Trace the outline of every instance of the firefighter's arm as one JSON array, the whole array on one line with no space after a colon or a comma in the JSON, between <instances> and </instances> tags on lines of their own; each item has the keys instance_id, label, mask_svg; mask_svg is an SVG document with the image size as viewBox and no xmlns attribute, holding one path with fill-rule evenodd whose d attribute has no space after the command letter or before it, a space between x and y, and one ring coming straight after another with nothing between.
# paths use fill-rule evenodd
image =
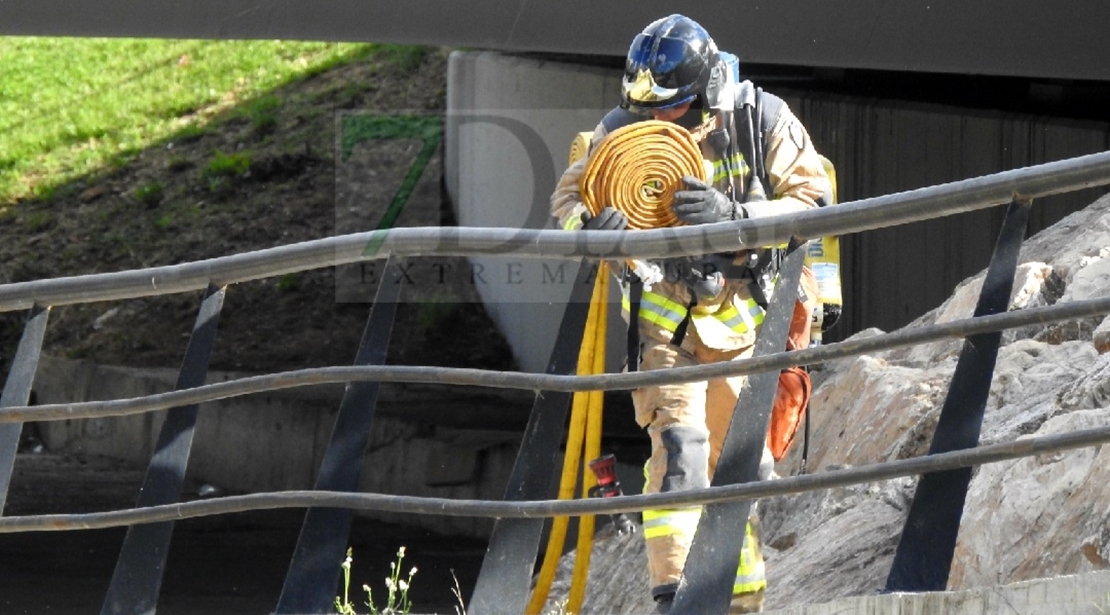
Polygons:
<instances>
[{"instance_id":1,"label":"firefighter's arm","mask_svg":"<svg viewBox=\"0 0 1110 615\"><path fill-rule=\"evenodd\" d=\"M749 217L760 217L800 211L818 206L818 200L831 193L831 186L820 158L805 127L788 108L784 106L774 124L768 139L769 150L765 153L766 165L771 184L769 192L773 195L773 200L761 202L748 202L743 205Z\"/></svg>"},{"instance_id":2,"label":"firefighter's arm","mask_svg":"<svg viewBox=\"0 0 1110 615\"><path fill-rule=\"evenodd\" d=\"M562 175L550 199L552 215L558 228L566 230L577 230L583 227L583 214L588 212L587 208L583 202L579 185L580 178L585 170L587 163L597 144L606 134L604 127L599 124L593 133L587 155L572 163Z\"/></svg>"}]
</instances>

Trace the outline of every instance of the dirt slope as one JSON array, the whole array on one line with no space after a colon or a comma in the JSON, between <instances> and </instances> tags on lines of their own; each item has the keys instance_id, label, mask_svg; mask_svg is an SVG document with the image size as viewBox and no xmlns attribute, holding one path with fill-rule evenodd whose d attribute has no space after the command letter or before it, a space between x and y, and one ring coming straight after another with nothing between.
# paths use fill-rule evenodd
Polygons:
<instances>
[{"instance_id":1,"label":"dirt slope","mask_svg":"<svg viewBox=\"0 0 1110 615\"><path fill-rule=\"evenodd\" d=\"M49 200L18 204L15 215L0 219L0 283L164 265L227 255L331 236L336 233L336 118L346 112L439 112L445 107L446 51L430 50L367 60L322 73L275 92L278 103L269 102L265 119L244 112L251 100L214 118L213 127L198 135L163 143L142 152L132 163L60 188ZM256 372L351 363L367 315L367 304L337 302L333 271L322 270L237 285L228 291L212 368ZM199 302L199 292L158 298L53 308L44 351L50 355L121 365L176 367L180 362ZM512 364L506 345L493 333L482 307L471 301L424 309L400 309L389 361L393 363L506 367ZM26 315L11 312L0 316L0 379L5 377ZM358 186L368 200L388 203L396 186L387 181L368 181ZM386 158L407 156L404 141L375 150ZM223 175L212 172L222 159L224 166L244 165ZM445 206L434 222L452 223ZM386 173L408 171L406 163Z\"/></svg>"}]
</instances>

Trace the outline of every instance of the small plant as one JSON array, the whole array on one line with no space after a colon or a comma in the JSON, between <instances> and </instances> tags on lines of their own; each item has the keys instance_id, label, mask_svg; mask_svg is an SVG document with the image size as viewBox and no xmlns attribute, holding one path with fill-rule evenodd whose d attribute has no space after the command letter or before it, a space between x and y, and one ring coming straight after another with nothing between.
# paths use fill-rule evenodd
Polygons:
<instances>
[{"instance_id":1,"label":"small plant","mask_svg":"<svg viewBox=\"0 0 1110 615\"><path fill-rule=\"evenodd\" d=\"M57 186L52 183L36 184L32 190L32 194L38 199L43 201L50 200L55 196Z\"/></svg>"},{"instance_id":2,"label":"small plant","mask_svg":"<svg viewBox=\"0 0 1110 615\"><path fill-rule=\"evenodd\" d=\"M35 233L43 231L50 227L54 221L53 216L48 212L36 212L27 217L25 224L30 232Z\"/></svg>"},{"instance_id":3,"label":"small plant","mask_svg":"<svg viewBox=\"0 0 1110 615\"><path fill-rule=\"evenodd\" d=\"M452 591L458 602L458 606L455 607L455 611L456 615L466 615L465 604L462 596L462 592L457 578L452 568L451 573L454 584Z\"/></svg>"},{"instance_id":4,"label":"small plant","mask_svg":"<svg viewBox=\"0 0 1110 615\"><path fill-rule=\"evenodd\" d=\"M287 292L295 290L300 286L300 272L292 272L280 276L275 285L276 289L280 292Z\"/></svg>"},{"instance_id":5,"label":"small plant","mask_svg":"<svg viewBox=\"0 0 1110 615\"><path fill-rule=\"evenodd\" d=\"M246 105L243 113L251 120L252 128L256 134L263 135L274 131L277 126L277 113L282 105L281 99L273 94L257 98Z\"/></svg>"},{"instance_id":6,"label":"small plant","mask_svg":"<svg viewBox=\"0 0 1110 615\"><path fill-rule=\"evenodd\" d=\"M171 137L171 143L188 144L200 140L206 133L206 127L195 123L191 123L184 126Z\"/></svg>"},{"instance_id":7,"label":"small plant","mask_svg":"<svg viewBox=\"0 0 1110 615\"><path fill-rule=\"evenodd\" d=\"M159 182L154 182L140 186L135 189L135 196L140 202L148 207L155 207L160 204L164 196L164 186Z\"/></svg>"},{"instance_id":8,"label":"small plant","mask_svg":"<svg viewBox=\"0 0 1110 615\"><path fill-rule=\"evenodd\" d=\"M204 173L208 181L209 192L219 193L231 187L234 180L248 175L251 163L251 154L244 152L228 154L217 151L214 157L208 164Z\"/></svg>"},{"instance_id":9,"label":"small plant","mask_svg":"<svg viewBox=\"0 0 1110 615\"><path fill-rule=\"evenodd\" d=\"M348 548L345 560L341 563L341 568L343 572L343 591L342 596L337 596L335 600L335 604L337 611L340 615L355 615L356 611L350 602L349 595L351 567L353 562L352 549Z\"/></svg>"},{"instance_id":10,"label":"small plant","mask_svg":"<svg viewBox=\"0 0 1110 615\"><path fill-rule=\"evenodd\" d=\"M208 165L205 173L210 177L233 177L245 175L250 167L251 161L251 157L249 153L243 152L228 154L218 151Z\"/></svg>"},{"instance_id":11,"label":"small plant","mask_svg":"<svg viewBox=\"0 0 1110 615\"><path fill-rule=\"evenodd\" d=\"M429 53L429 48L421 46L412 45L390 44L381 44L378 49L379 54L391 65L397 69L404 72L411 72L417 69Z\"/></svg>"},{"instance_id":12,"label":"small plant","mask_svg":"<svg viewBox=\"0 0 1110 615\"><path fill-rule=\"evenodd\" d=\"M370 586L365 584L361 587L367 593L367 600L366 604L370 610L370 615L409 615L412 605L408 595L412 580L417 571L416 567L412 568L408 574L407 578L401 578L401 566L405 553L405 547L401 546L397 553L397 560L390 564L391 574L385 580L387 595L385 604L380 608L375 604ZM349 598L350 575L353 558L353 550L348 548L346 557L341 566L343 573L343 593L334 600L338 615L358 615Z\"/></svg>"}]
</instances>

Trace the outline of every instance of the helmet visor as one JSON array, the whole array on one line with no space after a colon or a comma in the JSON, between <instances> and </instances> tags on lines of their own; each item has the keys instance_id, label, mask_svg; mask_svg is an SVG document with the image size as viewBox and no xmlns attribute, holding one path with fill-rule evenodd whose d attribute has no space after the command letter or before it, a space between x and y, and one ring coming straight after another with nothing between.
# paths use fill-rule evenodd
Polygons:
<instances>
[{"instance_id":1,"label":"helmet visor","mask_svg":"<svg viewBox=\"0 0 1110 615\"><path fill-rule=\"evenodd\" d=\"M680 105L693 99L703 71L701 66L695 60L696 54L687 41L682 39L641 34L634 39L629 51L622 88L626 102L632 107L641 107L645 109L661 109Z\"/></svg>"}]
</instances>

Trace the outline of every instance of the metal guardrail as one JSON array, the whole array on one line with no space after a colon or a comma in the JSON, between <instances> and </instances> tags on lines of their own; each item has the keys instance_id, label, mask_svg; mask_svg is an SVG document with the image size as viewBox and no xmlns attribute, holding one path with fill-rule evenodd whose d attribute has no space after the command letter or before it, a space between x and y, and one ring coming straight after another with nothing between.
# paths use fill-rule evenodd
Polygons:
<instances>
[{"instance_id":1,"label":"metal guardrail","mask_svg":"<svg viewBox=\"0 0 1110 615\"><path fill-rule=\"evenodd\" d=\"M746 519L749 499L920 474L924 485L945 494L946 512L934 515L919 488L910 522L939 527L953 543L972 465L1110 442L1110 428L976 447L1000 330L1110 312L1110 297L1003 314L998 304L1008 297L1031 198L1110 183L1109 152L773 218L629 233L456 228L385 229L179 265L0 286L0 312L30 308L33 314L19 352L13 373L34 374L50 306L153 296L228 285L293 272L394 256L501 255L542 258L651 258L725 251L782 244L790 240L859 232L1012 203L974 318L784 353L761 332L756 357L742 361L653 372L572 377L572 349L554 353L547 375L464 369L359 365L295 371L202 386L207 365L182 365L183 390L127 400L27 406L26 377L10 379L0 400L0 433L6 434L0 454L4 494L15 453L11 435L21 422L129 415L163 409L194 409L199 402L284 388L336 382L426 382L535 390L537 398L529 425L558 425L571 391L633 389L649 384L685 382L743 374L762 374L757 415L763 423L729 433L713 485L708 490L563 502L535 500L556 450L523 443L504 502L474 502L328 491L290 492L171 504L179 483L167 481L169 498L140 499L134 509L90 514L0 518L0 532L88 529L125 525L139 537L121 555L102 613L144 613L156 603L169 534L175 519L265 508L309 508L297 553L318 543L343 546L345 525L314 522L313 512L356 509L421 514L485 516L498 518L487 559L472 602L473 613L519 612L528 576L501 572L532 569L543 517L696 505L707 507L672 611L677 615L727 610L731 582L723 583L739 555L716 548L733 535L734 519ZM969 337L953 378L962 391L944 405L930 456L761 483L754 478L775 382L765 372L951 337ZM892 570L887 589L921 591L948 577L944 550L924 533L906 531L899 547L902 565ZM327 594L318 588L340 572L318 557L294 558L278 611L328 608ZM148 473L184 475L190 441L163 433ZM790 296L778 292L768 320L792 311ZM374 401L369 395L357 411L367 413L356 431L369 433ZM584 321L584 301L568 302L565 322ZM921 572L921 554L931 555L933 571ZM156 464L163 449L177 461ZM937 518L913 521L914 510Z\"/></svg>"},{"instance_id":2,"label":"metal guardrail","mask_svg":"<svg viewBox=\"0 0 1110 615\"><path fill-rule=\"evenodd\" d=\"M511 372L476 369L415 366L343 366L315 368L240 378L188 389L126 399L4 407L0 408L0 423L96 418L133 415L187 404L207 402L291 388L363 381L439 384L538 391L571 392L597 390L629 390L650 385L672 384L777 370L796 365L812 365L869 353L1028 326L1047 324L1110 313L1110 297L1071 302L911 328L804 349L723 363L675 368L670 370L581 376Z\"/></svg>"},{"instance_id":3,"label":"metal guardrail","mask_svg":"<svg viewBox=\"0 0 1110 615\"><path fill-rule=\"evenodd\" d=\"M509 255L526 258L584 258L666 257L780 245L795 237L804 239L855 233L999 206L1017 197L1032 199L1110 183L1110 151L924 188L775 217L675 228L626 232L422 227L386 229L307 242L195 262L120 272L24 282L0 286L0 312L30 308L35 303L52 306L153 296L205 289L209 284L227 285L295 272L383 258L390 256L454 256Z\"/></svg>"},{"instance_id":4,"label":"metal guardrail","mask_svg":"<svg viewBox=\"0 0 1110 615\"><path fill-rule=\"evenodd\" d=\"M829 489L980 465L1033 456L1100 445L1110 442L1110 426L1047 436L1031 437L969 449L757 482L728 485L678 492L571 500L492 501L326 491L290 491L230 496L153 507L90 513L0 517L0 533L92 530L177 519L184 519L278 508L339 507L365 511L462 517L532 519L566 515L571 516L636 512L646 509L675 508L732 501L751 500Z\"/></svg>"}]
</instances>

